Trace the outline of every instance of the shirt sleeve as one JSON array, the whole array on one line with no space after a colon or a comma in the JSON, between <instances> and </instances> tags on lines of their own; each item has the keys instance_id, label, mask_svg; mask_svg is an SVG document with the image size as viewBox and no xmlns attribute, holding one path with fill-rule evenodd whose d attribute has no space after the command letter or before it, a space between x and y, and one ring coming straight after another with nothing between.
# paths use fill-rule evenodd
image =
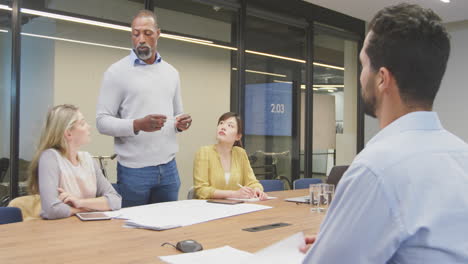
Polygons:
<instances>
[{"instance_id":1,"label":"shirt sleeve","mask_svg":"<svg viewBox=\"0 0 468 264\"><path fill-rule=\"evenodd\" d=\"M52 150L45 150L41 155L39 161L38 168L39 190L40 195L41 199L41 205L42 209L41 213L41 217L45 219L56 219L68 217L71 215L71 210L70 206L64 203L58 199L59 194L58 190L59 184L59 179L60 171L56 155Z\"/></svg>"},{"instance_id":2,"label":"shirt sleeve","mask_svg":"<svg viewBox=\"0 0 468 264\"><path fill-rule=\"evenodd\" d=\"M109 206L112 210L119 210L121 207L122 199L121 197L116 191L111 184L104 176L99 166L96 161L93 161L93 164L95 171L97 179L97 190L96 197L104 197L107 199Z\"/></svg>"},{"instance_id":3,"label":"shirt sleeve","mask_svg":"<svg viewBox=\"0 0 468 264\"><path fill-rule=\"evenodd\" d=\"M322 224L316 241L307 253L303 262L304 264L321 263L333 264L352 263L368 264L375 263L386 263L396 251L404 230L399 216L389 202L389 193L382 185L382 179L377 177L369 168L363 165L353 165L348 170L338 186L335 197Z\"/></svg>"},{"instance_id":4,"label":"shirt sleeve","mask_svg":"<svg viewBox=\"0 0 468 264\"><path fill-rule=\"evenodd\" d=\"M207 199L211 198L216 190L217 189L210 185L209 180L209 167L208 169L209 161L209 155L202 150L204 149L200 149L197 153L195 157L193 169L194 188L195 190L196 198L201 199Z\"/></svg>"},{"instance_id":5,"label":"shirt sleeve","mask_svg":"<svg viewBox=\"0 0 468 264\"><path fill-rule=\"evenodd\" d=\"M177 79L174 97L173 100L173 108L174 116L177 116L184 113L183 109L182 98L181 94L180 79L178 72L177 75ZM183 131L179 131L175 126L174 128L177 134Z\"/></svg>"},{"instance_id":6,"label":"shirt sleeve","mask_svg":"<svg viewBox=\"0 0 468 264\"><path fill-rule=\"evenodd\" d=\"M96 127L101 134L117 137L134 136L133 119L121 119L119 116L119 109L123 99L123 92L120 88L121 85L118 81L119 76L114 76L109 68L104 75L98 100L96 111Z\"/></svg>"},{"instance_id":7,"label":"shirt sleeve","mask_svg":"<svg viewBox=\"0 0 468 264\"><path fill-rule=\"evenodd\" d=\"M240 154L240 160L242 168L243 185L252 188L257 188L263 191L263 187L259 181L257 180L249 161L246 151L243 149L241 149Z\"/></svg>"}]
</instances>

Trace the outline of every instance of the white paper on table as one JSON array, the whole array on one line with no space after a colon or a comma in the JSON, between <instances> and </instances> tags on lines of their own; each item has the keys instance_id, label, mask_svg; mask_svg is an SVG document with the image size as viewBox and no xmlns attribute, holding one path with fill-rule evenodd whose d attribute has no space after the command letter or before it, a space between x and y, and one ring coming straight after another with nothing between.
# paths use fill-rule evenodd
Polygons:
<instances>
[{"instance_id":1,"label":"white paper on table","mask_svg":"<svg viewBox=\"0 0 468 264\"><path fill-rule=\"evenodd\" d=\"M232 264L236 264L240 263L245 264L261 264L265 263L272 264L301 264L305 256L306 255L299 251L299 248L305 244L304 234L299 232L259 251L254 254L227 246L208 250L204 250L193 253L189 253L167 256L159 257L165 262L173 264L210 264L215 263Z\"/></svg>"},{"instance_id":2,"label":"white paper on table","mask_svg":"<svg viewBox=\"0 0 468 264\"><path fill-rule=\"evenodd\" d=\"M101 212L108 216L113 218L117 218L119 217L121 213L120 210L115 210L117 211L107 211Z\"/></svg>"},{"instance_id":3,"label":"white paper on table","mask_svg":"<svg viewBox=\"0 0 468 264\"><path fill-rule=\"evenodd\" d=\"M243 263L246 259L250 258L253 254L248 252L239 250L228 246L212 249L199 251L197 252L166 256L161 256L160 259L166 263L175 264L217 264L221 263L226 264L234 264Z\"/></svg>"},{"instance_id":4,"label":"white paper on table","mask_svg":"<svg viewBox=\"0 0 468 264\"><path fill-rule=\"evenodd\" d=\"M304 260L305 254L299 251L299 248L305 244L305 238L303 232L299 232L276 243L263 249L256 252L247 262L242 263L260 264L258 263L281 264L287 263L290 264L300 264Z\"/></svg>"},{"instance_id":5,"label":"white paper on table","mask_svg":"<svg viewBox=\"0 0 468 264\"><path fill-rule=\"evenodd\" d=\"M258 198L227 198L227 200L234 200L248 202L257 202L261 200ZM277 197L273 197L269 196L268 195L267 200L277 199Z\"/></svg>"},{"instance_id":6,"label":"white paper on table","mask_svg":"<svg viewBox=\"0 0 468 264\"><path fill-rule=\"evenodd\" d=\"M162 230L181 226L185 226L237 215L268 209L273 207L255 204L240 204L232 205L209 203L204 200L182 200L180 201L159 203L121 209L118 218L124 219L128 219L129 225L136 227L158 230Z\"/></svg>"}]
</instances>

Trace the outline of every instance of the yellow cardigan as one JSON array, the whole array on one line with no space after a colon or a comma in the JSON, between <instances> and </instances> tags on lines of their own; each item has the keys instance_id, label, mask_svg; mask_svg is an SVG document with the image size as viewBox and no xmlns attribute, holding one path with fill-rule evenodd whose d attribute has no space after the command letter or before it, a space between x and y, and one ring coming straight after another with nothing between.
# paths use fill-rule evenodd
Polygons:
<instances>
[{"instance_id":1,"label":"yellow cardigan","mask_svg":"<svg viewBox=\"0 0 468 264\"><path fill-rule=\"evenodd\" d=\"M215 145L208 145L200 148L195 157L193 171L193 175L195 194L196 198L201 199L207 199L211 198L215 190L238 190L240 187L236 184L240 184L252 188L258 188L263 191L263 187L256 178L251 167L245 149L238 147L233 147L232 152L230 175L230 178L228 184L226 184L225 173L221 163L220 157L216 149Z\"/></svg>"}]
</instances>

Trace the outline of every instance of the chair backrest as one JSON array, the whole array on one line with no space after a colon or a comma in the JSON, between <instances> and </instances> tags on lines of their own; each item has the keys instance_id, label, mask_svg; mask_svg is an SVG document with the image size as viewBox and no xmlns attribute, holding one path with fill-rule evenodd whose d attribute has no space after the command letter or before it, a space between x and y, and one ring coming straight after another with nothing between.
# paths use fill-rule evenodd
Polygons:
<instances>
[{"instance_id":1,"label":"chair backrest","mask_svg":"<svg viewBox=\"0 0 468 264\"><path fill-rule=\"evenodd\" d=\"M19 208L13 207L0 207L0 224L6 224L20 222L23 220L21 211Z\"/></svg>"},{"instance_id":2,"label":"chair backrest","mask_svg":"<svg viewBox=\"0 0 468 264\"><path fill-rule=\"evenodd\" d=\"M264 189L264 192L279 191L283 191L284 189L284 185L283 181L279 180L260 180L259 182L261 183Z\"/></svg>"},{"instance_id":3,"label":"chair backrest","mask_svg":"<svg viewBox=\"0 0 468 264\"><path fill-rule=\"evenodd\" d=\"M327 183L330 184L334 184L335 186L335 190L343 174L345 173L349 166L347 165L344 165L340 166L334 166L331 170L329 175L327 179Z\"/></svg>"},{"instance_id":4,"label":"chair backrest","mask_svg":"<svg viewBox=\"0 0 468 264\"><path fill-rule=\"evenodd\" d=\"M310 184L317 184L322 183L322 180L319 178L300 178L302 179L298 179L293 182L293 189L308 189Z\"/></svg>"},{"instance_id":5,"label":"chair backrest","mask_svg":"<svg viewBox=\"0 0 468 264\"><path fill-rule=\"evenodd\" d=\"M22 215L22 219L25 221L37 219L40 219L41 207L41 201L40 196L36 194L37 195L29 195L18 197L10 201L9 205L7 206L12 207L19 208L21 211Z\"/></svg>"},{"instance_id":6,"label":"chair backrest","mask_svg":"<svg viewBox=\"0 0 468 264\"><path fill-rule=\"evenodd\" d=\"M7 158L1 158L0 161L0 182L3 182L5 176L7 171L8 171L9 165L9 159Z\"/></svg>"},{"instance_id":7,"label":"chair backrest","mask_svg":"<svg viewBox=\"0 0 468 264\"><path fill-rule=\"evenodd\" d=\"M187 198L188 200L193 199L195 199L195 191L193 185L189 190L187 194Z\"/></svg>"}]
</instances>

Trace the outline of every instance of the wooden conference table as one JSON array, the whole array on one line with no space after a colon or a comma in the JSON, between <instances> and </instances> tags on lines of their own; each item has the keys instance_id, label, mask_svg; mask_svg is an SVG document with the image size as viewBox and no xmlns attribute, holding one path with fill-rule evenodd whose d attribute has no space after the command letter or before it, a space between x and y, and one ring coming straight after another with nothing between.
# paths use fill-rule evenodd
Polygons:
<instances>
[{"instance_id":1,"label":"wooden conference table","mask_svg":"<svg viewBox=\"0 0 468 264\"><path fill-rule=\"evenodd\" d=\"M274 207L270 209L164 231L154 231L142 229L132 229L122 227L124 220L96 221L83 222L75 217L58 220L38 220L4 225L0 225L0 263L4 264L11 263L162 263L158 256L170 255L179 253L176 249L170 246L161 247L162 243L169 242L175 245L179 240L194 239L203 245L204 249L209 249L228 245L235 248L253 253L293 234L302 231L308 235L316 233L325 214L310 212L309 205L285 202L283 198L307 195L308 189L268 193L279 198L259 203ZM289 226L256 232L249 232L241 230L245 228L271 224L279 222L289 223Z\"/></svg>"}]
</instances>

